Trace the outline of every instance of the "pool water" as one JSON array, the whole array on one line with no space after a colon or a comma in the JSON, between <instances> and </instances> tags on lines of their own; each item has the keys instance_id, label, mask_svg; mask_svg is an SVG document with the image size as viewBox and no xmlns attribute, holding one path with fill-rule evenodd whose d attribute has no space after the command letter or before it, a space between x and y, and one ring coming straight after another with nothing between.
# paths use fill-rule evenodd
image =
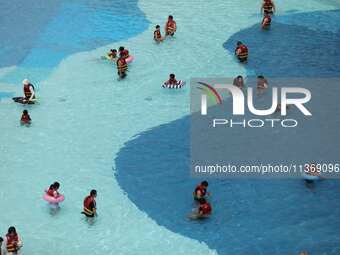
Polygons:
<instances>
[{"instance_id":1,"label":"pool water","mask_svg":"<svg viewBox=\"0 0 340 255\"><path fill-rule=\"evenodd\" d=\"M0 73L0 87L2 92L20 94L21 88L20 81L27 76L34 82L38 80L39 105L27 106L33 120L31 128L21 128L18 122L24 106L14 104L5 95L0 102L0 188L1 209L0 216L0 230L3 235L10 224L16 226L24 241L25 254L191 254L295 254L301 249L309 249L312 254L339 254L339 236L335 230L339 228L339 186L337 181L324 181L313 194L306 190L301 182L272 183L259 188L259 184L251 182L210 181L214 193L213 202L216 206L216 215L209 221L190 224L185 221L185 213L191 209L191 190L196 181L188 179L189 170L186 165L188 123L182 118L189 114L189 92L187 88L176 93L163 90L160 86L170 73L174 72L179 79L188 81L192 77L222 77L243 74L253 75L258 73L256 63L248 69L236 62L228 47L230 40L234 40L237 33L254 32L251 28L260 21L259 3L255 1L217 0L213 2L197 0L162 2L154 0L141 0L133 4L141 16L130 23L133 33L127 36L106 32L112 35L94 37L95 29L82 31L85 38L72 37L73 28L88 22L90 16L95 28L106 16L88 1L84 8L76 8L81 1L74 1L66 8L61 5L52 8L50 16L37 44L31 43L24 58L8 63L11 69ZM277 3L279 28L287 29L284 24L306 26L311 35L320 38L326 33L333 33L332 45L337 45L337 30L317 28L312 17L299 24L299 15L311 13L316 17L339 7L335 2L285 0ZM118 82L115 67L99 58L110 48L116 48L125 45L136 58L125 80ZM42 199L43 190L54 180L59 181L66 198L57 214L52 214ZM155 44L152 39L154 24L163 25L169 12L174 16L179 27L176 36L160 45ZM83 199L92 187L98 190L98 218L93 225L88 225L80 214ZM55 42L64 36L61 53L54 55L50 66L41 47L49 41ZM167 189L162 198L156 195L163 191L154 182L177 192L178 201L174 204ZM90 12L79 20L70 18L66 10L85 10ZM169 150L168 163L175 162L176 172L166 171L169 165L162 161L164 152L159 150ZM211 228L216 230L218 224L222 230L206 238L199 236ZM114 16L124 23L135 18L134 14ZM116 20L109 16L105 28L115 27ZM155 157L137 157L140 152L149 152ZM61 19L68 21L69 26L62 28L58 26ZM143 196L137 197L138 187L144 187ZM178 209L173 215L167 214L174 206ZM295 202L302 197L306 200L303 204ZM287 199L278 200L278 196L283 193ZM111 1L100 1L108 6L113 5ZM307 205L308 198L318 202ZM311 210L312 214L306 214L305 208ZM265 230L260 236L256 236L261 229ZM277 212L274 218L270 217L273 211ZM173 135L176 129L180 135Z\"/></svg>"}]
</instances>

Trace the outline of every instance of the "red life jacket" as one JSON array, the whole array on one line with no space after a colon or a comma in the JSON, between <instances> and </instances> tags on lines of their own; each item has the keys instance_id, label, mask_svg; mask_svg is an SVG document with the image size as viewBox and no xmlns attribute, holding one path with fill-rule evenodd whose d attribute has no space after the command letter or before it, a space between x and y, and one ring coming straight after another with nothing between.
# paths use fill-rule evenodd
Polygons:
<instances>
[{"instance_id":1,"label":"red life jacket","mask_svg":"<svg viewBox=\"0 0 340 255\"><path fill-rule=\"evenodd\" d=\"M119 72L126 72L128 68L125 58L122 58L122 57L118 59L117 62L117 68Z\"/></svg>"},{"instance_id":2,"label":"red life jacket","mask_svg":"<svg viewBox=\"0 0 340 255\"><path fill-rule=\"evenodd\" d=\"M96 204L96 203L93 197L91 196L87 196L84 200L83 206L84 205L83 211L85 215L90 216L94 216L94 212L93 209L95 208ZM91 204L95 205L94 206L94 208L91 208Z\"/></svg>"},{"instance_id":3,"label":"red life jacket","mask_svg":"<svg viewBox=\"0 0 340 255\"><path fill-rule=\"evenodd\" d=\"M154 31L154 37L155 41L156 39L160 39L161 37L161 32L159 30L155 30L157 31Z\"/></svg>"},{"instance_id":4,"label":"red life jacket","mask_svg":"<svg viewBox=\"0 0 340 255\"><path fill-rule=\"evenodd\" d=\"M176 32L175 31L176 24L175 21L171 20L168 20L166 26L166 31L170 33Z\"/></svg>"},{"instance_id":5,"label":"red life jacket","mask_svg":"<svg viewBox=\"0 0 340 255\"><path fill-rule=\"evenodd\" d=\"M120 56L125 58L129 57L129 51L125 49L124 50L120 52Z\"/></svg>"},{"instance_id":6,"label":"red life jacket","mask_svg":"<svg viewBox=\"0 0 340 255\"><path fill-rule=\"evenodd\" d=\"M195 193L194 191L195 196L197 196L197 192L200 191L202 197L204 197L206 195L206 191L207 191L205 187L204 186L200 184L201 185L198 185L195 189Z\"/></svg>"},{"instance_id":7,"label":"red life jacket","mask_svg":"<svg viewBox=\"0 0 340 255\"><path fill-rule=\"evenodd\" d=\"M246 59L248 56L248 50L247 46L246 46L242 44L243 45L240 45L237 49L237 56L241 59Z\"/></svg>"},{"instance_id":8,"label":"red life jacket","mask_svg":"<svg viewBox=\"0 0 340 255\"><path fill-rule=\"evenodd\" d=\"M30 87L33 85L29 84L25 84L23 88L25 97L28 98L30 98L32 94L30 90Z\"/></svg>"},{"instance_id":9,"label":"red life jacket","mask_svg":"<svg viewBox=\"0 0 340 255\"><path fill-rule=\"evenodd\" d=\"M48 195L52 197L54 197L54 189L50 188L49 188L47 192Z\"/></svg>"},{"instance_id":10,"label":"red life jacket","mask_svg":"<svg viewBox=\"0 0 340 255\"><path fill-rule=\"evenodd\" d=\"M29 123L31 120L30 116L27 114L23 114L21 118L21 122L25 123Z\"/></svg>"},{"instance_id":11,"label":"red life jacket","mask_svg":"<svg viewBox=\"0 0 340 255\"><path fill-rule=\"evenodd\" d=\"M273 4L271 0L265 0L264 5L263 3L263 8L264 12L271 13L273 13Z\"/></svg>"},{"instance_id":12,"label":"red life jacket","mask_svg":"<svg viewBox=\"0 0 340 255\"><path fill-rule=\"evenodd\" d=\"M6 246L7 252L14 252L18 251L18 249L16 244L19 240L19 238L17 234L13 236L7 234L6 237L7 241L7 245Z\"/></svg>"},{"instance_id":13,"label":"red life jacket","mask_svg":"<svg viewBox=\"0 0 340 255\"><path fill-rule=\"evenodd\" d=\"M212 210L211 205L207 202L205 203L200 205L199 210L200 213L201 211L204 215L208 214L211 214Z\"/></svg>"}]
</instances>

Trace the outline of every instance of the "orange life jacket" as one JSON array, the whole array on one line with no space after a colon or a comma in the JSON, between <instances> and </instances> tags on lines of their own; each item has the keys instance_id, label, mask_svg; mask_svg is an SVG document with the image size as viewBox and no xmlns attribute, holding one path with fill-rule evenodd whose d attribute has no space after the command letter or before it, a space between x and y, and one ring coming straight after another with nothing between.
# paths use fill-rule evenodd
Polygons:
<instances>
[{"instance_id":1,"label":"orange life jacket","mask_svg":"<svg viewBox=\"0 0 340 255\"><path fill-rule=\"evenodd\" d=\"M6 246L7 252L14 252L18 251L17 243L19 240L19 238L17 234L16 234L13 236L7 234L6 237L7 241L7 245Z\"/></svg>"},{"instance_id":2,"label":"orange life jacket","mask_svg":"<svg viewBox=\"0 0 340 255\"><path fill-rule=\"evenodd\" d=\"M237 55L240 59L246 59L248 56L248 48L244 45L243 44L241 45L236 49Z\"/></svg>"},{"instance_id":3,"label":"orange life jacket","mask_svg":"<svg viewBox=\"0 0 340 255\"><path fill-rule=\"evenodd\" d=\"M204 197L206 195L206 191L207 191L205 187L204 186L200 184L201 185L199 185L195 188L194 195L197 196L197 192L200 191L202 197Z\"/></svg>"},{"instance_id":4,"label":"orange life jacket","mask_svg":"<svg viewBox=\"0 0 340 255\"><path fill-rule=\"evenodd\" d=\"M117 66L118 72L122 73L127 71L128 68L125 58L122 58L122 57L118 59L117 62Z\"/></svg>"},{"instance_id":5,"label":"orange life jacket","mask_svg":"<svg viewBox=\"0 0 340 255\"><path fill-rule=\"evenodd\" d=\"M30 116L27 114L23 114L21 118L21 122L25 123L29 123L31 120Z\"/></svg>"},{"instance_id":6,"label":"orange life jacket","mask_svg":"<svg viewBox=\"0 0 340 255\"><path fill-rule=\"evenodd\" d=\"M201 211L204 215L208 214L211 214L212 210L211 205L207 202L205 203L200 205L199 210L200 213Z\"/></svg>"},{"instance_id":7,"label":"orange life jacket","mask_svg":"<svg viewBox=\"0 0 340 255\"><path fill-rule=\"evenodd\" d=\"M269 0L266 0L263 5L263 9L265 13L273 13L273 4L271 0L267 1Z\"/></svg>"},{"instance_id":8,"label":"orange life jacket","mask_svg":"<svg viewBox=\"0 0 340 255\"><path fill-rule=\"evenodd\" d=\"M175 21L171 20L168 20L166 24L166 31L169 33L174 33L175 31L176 25Z\"/></svg>"},{"instance_id":9,"label":"orange life jacket","mask_svg":"<svg viewBox=\"0 0 340 255\"><path fill-rule=\"evenodd\" d=\"M159 30L155 30L154 33L154 38L155 40L160 39L161 39L161 32Z\"/></svg>"}]
</instances>

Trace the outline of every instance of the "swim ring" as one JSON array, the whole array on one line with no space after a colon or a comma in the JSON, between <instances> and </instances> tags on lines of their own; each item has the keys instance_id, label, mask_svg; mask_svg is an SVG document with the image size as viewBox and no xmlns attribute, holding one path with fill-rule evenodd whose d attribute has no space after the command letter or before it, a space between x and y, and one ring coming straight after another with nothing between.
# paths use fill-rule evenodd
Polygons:
<instances>
[{"instance_id":1,"label":"swim ring","mask_svg":"<svg viewBox=\"0 0 340 255\"><path fill-rule=\"evenodd\" d=\"M164 82L162 86L164 88L175 89L179 89L181 88L186 84L185 81L180 80L175 84L167 84L167 82Z\"/></svg>"},{"instance_id":2,"label":"swim ring","mask_svg":"<svg viewBox=\"0 0 340 255\"><path fill-rule=\"evenodd\" d=\"M133 62L134 58L131 54L129 57L125 59L126 61L126 63L130 63Z\"/></svg>"},{"instance_id":3,"label":"swim ring","mask_svg":"<svg viewBox=\"0 0 340 255\"><path fill-rule=\"evenodd\" d=\"M43 197L43 199L51 204L57 204L63 202L65 198L64 195L60 195L56 198L51 196L49 196L46 192Z\"/></svg>"}]
</instances>

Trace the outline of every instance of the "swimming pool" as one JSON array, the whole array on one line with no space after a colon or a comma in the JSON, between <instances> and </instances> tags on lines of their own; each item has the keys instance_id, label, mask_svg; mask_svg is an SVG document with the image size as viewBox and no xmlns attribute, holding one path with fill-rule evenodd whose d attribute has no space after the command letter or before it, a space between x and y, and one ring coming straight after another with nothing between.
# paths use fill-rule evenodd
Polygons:
<instances>
[{"instance_id":1,"label":"swimming pool","mask_svg":"<svg viewBox=\"0 0 340 255\"><path fill-rule=\"evenodd\" d=\"M7 94L2 97L0 105L1 130L0 143L0 194L1 200L0 225L1 235L11 225L15 225L23 238L25 254L174 254L244 254L248 251L254 254L294 254L301 249L309 249L312 254L339 254L339 236L335 233L339 226L339 185L336 181L324 182L317 193L309 193L301 183L269 184L262 188L249 181L244 183L223 181L211 186L215 194L221 193L224 185L228 187L226 194L219 203L215 200L217 216L210 223L188 225L182 214L192 207L189 203L192 187L196 181L186 179L186 125L185 117L189 112L188 89L175 94L162 90L160 86L171 71L180 79L188 80L192 77L220 77L257 73L256 68L246 69L237 63L228 50L228 40L234 39L237 33L256 34L252 28L259 20L259 3L251 1L188 1L173 1L166 4L155 0L127 1L134 10L131 15L114 16L124 24L133 18L127 30L132 34L109 33L118 21L108 17L105 35L93 37L94 29L82 32L84 39L77 37L69 43L68 39L74 28L61 30L59 21L70 17L68 12L79 11L81 19L73 21L78 24L88 23L88 18L99 23L105 14L97 10L98 5L83 1L75 1L69 6L54 6L38 43L25 46L29 49L25 59L7 64L13 67L1 73L0 84L2 92L17 94L21 92L20 82L27 74L32 81L38 80L40 106L28 107L34 124L29 128L19 128L18 120L24 107L12 104ZM299 24L299 15L304 15L303 26L313 29L313 15L317 17L339 7L331 1L287 1L277 3L279 13L276 21L280 26ZM126 79L117 83L115 68L99 59L109 48L116 48L122 45L128 47L136 58ZM59 213L52 216L41 198L44 189L55 180L59 181L66 198ZM164 23L168 13L173 14L180 28L175 38L157 46L152 40L153 25ZM98 219L93 226L86 225L80 214L83 198L92 187L98 189ZM155 176L161 185L178 191L179 212L172 216L167 213L173 201L166 192L163 198L156 195L164 191L154 183ZM52 42L64 39L61 53L49 62L41 48L54 35ZM178 170L173 172L166 171L170 166L163 161L160 150L171 150L168 160ZM319 203L296 206L298 194L314 199ZM219 225L222 233L205 238L198 237L201 233ZM266 214L281 209L280 202L286 202L286 211L280 211L275 218L266 218ZM305 207L314 212L311 220L301 221L306 216ZM146 188L144 196L138 197L135 190L139 187ZM330 33L338 33L323 28L322 24L315 29ZM286 199L278 202L278 194L286 194ZM260 216L253 222L249 217L249 213ZM111 8L113 1L100 1ZM265 231L260 237L255 230L261 228ZM82 16L84 8L93 14ZM174 136L173 130L177 130L182 135ZM148 152L152 158L146 157L141 152ZM337 25L337 15L331 19ZM191 191L183 197L181 192ZM280 238L272 239L277 234ZM258 197L249 196L256 193Z\"/></svg>"}]
</instances>

